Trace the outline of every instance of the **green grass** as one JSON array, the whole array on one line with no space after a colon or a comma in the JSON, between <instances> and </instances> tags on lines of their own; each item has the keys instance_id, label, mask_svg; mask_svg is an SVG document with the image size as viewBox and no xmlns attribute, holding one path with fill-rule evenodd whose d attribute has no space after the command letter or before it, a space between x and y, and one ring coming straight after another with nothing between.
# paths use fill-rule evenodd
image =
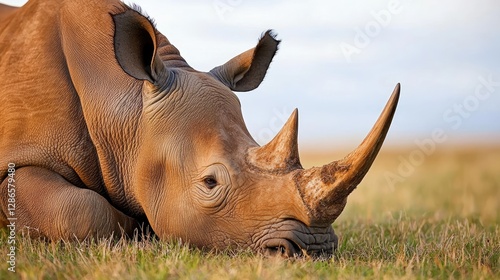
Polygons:
<instances>
[{"instance_id":1,"label":"green grass","mask_svg":"<svg viewBox=\"0 0 500 280\"><path fill-rule=\"evenodd\" d=\"M7 255L7 230L0 231L0 279L163 279L167 278L200 279L331 279L341 278L356 279L361 277L377 279L387 278L424 279L500 279L500 148L441 151L425 158L425 162L402 180L392 185L387 179L387 172L396 173L402 159L407 158L411 151L403 150L382 154L364 181L351 196L345 211L333 226L340 238L339 247L333 258L320 260L267 258L247 251L210 253L194 249L178 242L110 240L80 243L71 242L49 243L18 236L16 273L7 272ZM317 165L326 161L332 155L316 156L312 154L302 156L306 166Z\"/></svg>"}]
</instances>

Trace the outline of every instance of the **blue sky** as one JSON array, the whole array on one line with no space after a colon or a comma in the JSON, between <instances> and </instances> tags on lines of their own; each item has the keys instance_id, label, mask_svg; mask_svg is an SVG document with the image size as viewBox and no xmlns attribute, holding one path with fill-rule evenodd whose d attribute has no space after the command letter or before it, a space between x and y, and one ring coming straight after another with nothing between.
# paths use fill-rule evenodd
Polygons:
<instances>
[{"instance_id":1,"label":"blue sky","mask_svg":"<svg viewBox=\"0 0 500 280\"><path fill-rule=\"evenodd\" d=\"M238 94L241 100L243 113L250 131L261 144L269 140L280 128L294 108L299 108L299 138L301 146L331 145L351 148L359 143L375 121L396 84L400 82L402 86L400 103L386 141L392 145L404 146L431 137L436 130L443 131L448 143L499 143L500 137L500 1L465 1L461 0L425 1L287 1L213 0L169 1L135 0L156 21L158 29L176 45L190 65L199 70L207 71L255 45L260 34L267 29L274 29L282 43L265 80L256 91ZM2 2L20 5L25 1L7 1Z\"/></svg>"}]
</instances>

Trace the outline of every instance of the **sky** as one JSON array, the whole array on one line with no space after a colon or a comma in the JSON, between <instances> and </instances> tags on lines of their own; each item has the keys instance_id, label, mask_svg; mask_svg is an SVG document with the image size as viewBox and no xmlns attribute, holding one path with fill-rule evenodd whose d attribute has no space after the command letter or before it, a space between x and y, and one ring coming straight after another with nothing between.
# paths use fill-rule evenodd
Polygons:
<instances>
[{"instance_id":1,"label":"sky","mask_svg":"<svg viewBox=\"0 0 500 280\"><path fill-rule=\"evenodd\" d=\"M480 145L487 143L500 143L500 2L492 0L466 1L462 0L422 1L385 0L377 1L318 0L314 1L212 0L168 1L136 0L146 13L155 20L157 27L178 49L191 66L202 71L207 71L255 45L263 31L273 29L281 40L280 48L261 87L251 92L237 93L241 101L243 114L250 132L260 144L265 144L277 133L295 107L299 109L299 145L309 147L324 145L354 147L360 143L378 117L396 84L401 82L401 95L399 105L386 140L386 145L415 146L428 140L438 143L460 143ZM26 1L0 0L6 4L21 5Z\"/></svg>"}]
</instances>

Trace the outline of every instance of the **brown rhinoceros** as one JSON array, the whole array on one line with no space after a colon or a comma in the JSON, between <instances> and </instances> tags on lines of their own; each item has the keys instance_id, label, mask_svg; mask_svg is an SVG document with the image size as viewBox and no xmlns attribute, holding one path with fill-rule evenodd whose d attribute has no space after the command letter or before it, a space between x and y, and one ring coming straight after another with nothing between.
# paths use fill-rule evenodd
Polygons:
<instances>
[{"instance_id":1,"label":"brown rhinoceros","mask_svg":"<svg viewBox=\"0 0 500 280\"><path fill-rule=\"evenodd\" d=\"M302 169L297 146L297 110L273 140L261 147L253 139L245 126L238 99L232 91L251 91L261 83L279 44L272 32L266 32L256 46L208 72L200 72L190 67L171 43L138 11L116 0L31 0L21 8L0 5L0 183L1 199L0 226L10 225L18 230L29 228L31 234L54 240L106 237L122 233L131 234L141 225L148 224L159 238L166 240L174 238L202 248L246 248L271 253L281 252L285 255L331 253L338 242L331 225L343 210L348 196L362 180L380 149L395 111L399 95L398 85L376 124L361 145L344 159L309 169Z\"/></svg>"}]
</instances>

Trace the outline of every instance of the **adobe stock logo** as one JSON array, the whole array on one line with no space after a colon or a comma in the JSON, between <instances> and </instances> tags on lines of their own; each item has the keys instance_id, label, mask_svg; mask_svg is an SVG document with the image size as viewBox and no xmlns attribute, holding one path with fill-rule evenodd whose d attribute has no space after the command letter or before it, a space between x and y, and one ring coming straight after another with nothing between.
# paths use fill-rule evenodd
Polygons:
<instances>
[{"instance_id":1,"label":"adobe stock logo","mask_svg":"<svg viewBox=\"0 0 500 280\"><path fill-rule=\"evenodd\" d=\"M388 186L392 188L398 183L402 183L416 171L417 167L421 166L425 162L427 157L431 156L437 149L439 144L445 143L449 138L449 131L459 129L466 119L470 118L473 114L484 103L495 93L497 93L500 86L500 80L493 80L493 75L491 74L486 78L483 76L479 76L474 92L468 95L460 102L452 104L449 108L444 111L442 116L444 121L450 127L435 127L429 136L423 139L415 139L414 143L416 146L407 156L398 156L399 163L396 173L387 170L384 175Z\"/></svg>"},{"instance_id":2,"label":"adobe stock logo","mask_svg":"<svg viewBox=\"0 0 500 280\"><path fill-rule=\"evenodd\" d=\"M393 18L393 15L399 14L403 9L398 0L391 0L388 4L386 9L383 9L377 12L373 11L369 12L371 13L373 19L366 23L363 29L356 27L355 30L356 33L353 40L353 44L342 42L340 44L341 51L348 62L352 62L352 56L355 54L360 54L362 51L364 49L370 45L373 39L380 35L383 29L389 25Z\"/></svg>"},{"instance_id":3,"label":"adobe stock logo","mask_svg":"<svg viewBox=\"0 0 500 280\"><path fill-rule=\"evenodd\" d=\"M256 140L260 143L266 143L273 139L278 132L282 129L283 125L287 121L290 116L290 112L294 110L287 107L284 107L279 109L274 107L273 112L273 116L269 119L268 124L266 127L260 129L257 135Z\"/></svg>"},{"instance_id":4,"label":"adobe stock logo","mask_svg":"<svg viewBox=\"0 0 500 280\"><path fill-rule=\"evenodd\" d=\"M235 8L239 7L243 2L243 0L214 0L212 4L214 9L218 16L221 20L226 20L226 15L233 12Z\"/></svg>"}]
</instances>

